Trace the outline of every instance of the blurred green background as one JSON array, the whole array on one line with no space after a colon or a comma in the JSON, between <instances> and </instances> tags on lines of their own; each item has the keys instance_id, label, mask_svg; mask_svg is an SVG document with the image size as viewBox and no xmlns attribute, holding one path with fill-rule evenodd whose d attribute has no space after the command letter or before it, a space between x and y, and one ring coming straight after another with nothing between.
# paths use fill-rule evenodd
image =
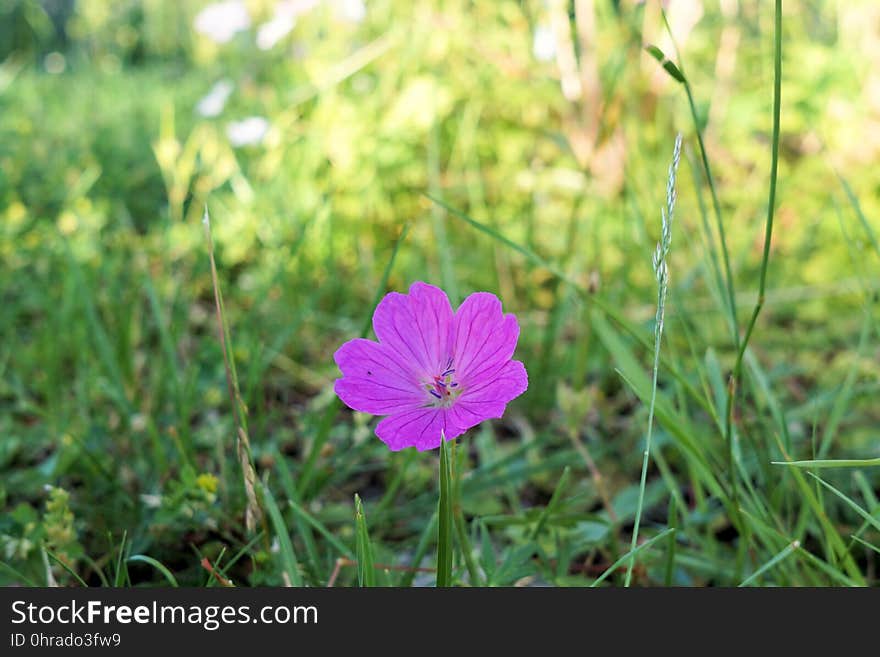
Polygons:
<instances>
[{"instance_id":1,"label":"blurred green background","mask_svg":"<svg viewBox=\"0 0 880 657\"><path fill-rule=\"evenodd\" d=\"M773 67L773 7L755 0L663 2L681 59L664 26L660 2L571 1L231 0L212 3L159 0L0 0L0 582L122 584L168 583L154 559L180 584L281 584L286 557L277 536L287 530L305 583L324 586L339 563L338 584L357 583L354 558L354 492L363 497L378 562L406 568L425 542L431 568L431 519L436 503L436 454L389 453L372 433L373 419L338 407L332 392L335 348L360 333L378 295L422 279L442 286L456 305L472 290L492 290L523 327L517 354L529 369L530 388L500 421L485 424L460 440L465 534L479 562L479 582L460 564L461 582L585 584L626 551L648 412L620 372L634 367L649 374L656 288L651 265L674 135L684 133L664 353L679 375L661 371L661 392L672 413L660 417L648 490L645 536L677 520L677 547L646 557L637 583L726 584L750 573L797 536L811 556L788 559L763 583L840 584L827 569L861 583L876 583L875 551L849 540L865 519L811 479L807 485L770 461L824 457L867 458L879 455L880 228L880 6L870 0L785 2L779 188L765 307L754 335L736 410L738 471L755 524L746 537L682 443L693 439L723 482L724 439L713 415L723 415L727 379L735 354L711 260L719 245L695 131L702 131L724 222L742 329L756 299L769 185ZM244 525L245 498L220 345L202 214L207 203L258 479L274 491L286 530L268 522L249 533ZM829 480L877 519L878 468L829 473ZM620 313L622 322L601 319L577 291L491 234L492 230L546 260ZM680 64L692 86L696 123L682 86L643 49L650 43ZM431 582L431 574L385 569L381 583ZM431 195L483 225L483 232L427 197ZM849 571L828 526L848 541ZM565 465L573 476L548 508ZM877 529L869 522L858 535L876 543ZM226 574L212 577L202 557Z\"/></svg>"}]
</instances>

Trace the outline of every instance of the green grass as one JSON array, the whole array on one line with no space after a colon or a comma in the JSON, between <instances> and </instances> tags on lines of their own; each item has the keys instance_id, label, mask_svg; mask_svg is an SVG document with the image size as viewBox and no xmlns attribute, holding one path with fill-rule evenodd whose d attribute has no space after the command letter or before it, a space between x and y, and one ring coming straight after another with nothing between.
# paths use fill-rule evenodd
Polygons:
<instances>
[{"instance_id":1,"label":"green grass","mask_svg":"<svg viewBox=\"0 0 880 657\"><path fill-rule=\"evenodd\" d=\"M396 585L711 586L876 586L880 531L880 366L876 357L880 335L880 200L869 165L878 157L869 65L850 44L867 38L859 7L806 5L743 4L736 16L710 5L691 31L651 3L594 3L596 34L572 54L584 73L596 72L599 91L572 101L562 93L557 61L539 61L531 51L533 30L550 20L543 2L411 3L375 0L362 23L340 23L323 8L301 18L291 36L271 51L257 50L251 31L220 47L191 32L195 4L144 2L140 18L107 2L108 13L83 14L67 42L10 18L0 59L0 584L118 586ZM491 290L521 322L517 356L529 370L530 386L500 420L483 423L441 451L390 453L372 432L377 419L350 411L333 394L335 348L352 337L372 337L370 318L379 298L416 280L439 283L457 303L473 290ZM684 134L662 346L655 352L657 285L651 263L675 133ZM228 121L262 115L273 125L263 144L234 148L225 134ZM236 87L220 117L201 118L194 106L222 76ZM67 64L63 73L47 73L45 55L60 48ZM568 15L576 39L589 26ZM649 425L650 457L641 477Z\"/></svg>"}]
</instances>

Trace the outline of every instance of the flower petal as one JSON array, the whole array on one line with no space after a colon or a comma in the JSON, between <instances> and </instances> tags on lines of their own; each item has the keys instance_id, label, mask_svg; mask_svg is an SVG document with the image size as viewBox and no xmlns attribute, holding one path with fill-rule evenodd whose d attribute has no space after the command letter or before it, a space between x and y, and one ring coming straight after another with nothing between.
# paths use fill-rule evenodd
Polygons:
<instances>
[{"instance_id":1,"label":"flower petal","mask_svg":"<svg viewBox=\"0 0 880 657\"><path fill-rule=\"evenodd\" d=\"M405 448L414 446L420 451L434 449L440 446L441 440L441 431L447 440L451 440L462 434L466 429L455 424L448 409L432 407L427 407L407 411L390 416L380 421L375 430L377 436L393 451L398 451Z\"/></svg>"},{"instance_id":2,"label":"flower petal","mask_svg":"<svg viewBox=\"0 0 880 657\"><path fill-rule=\"evenodd\" d=\"M503 315L501 303L495 295L485 292L477 292L467 297L456 312L453 322L454 330L454 347L453 354L456 377L463 387L470 387L492 379L510 360L514 352L519 334L519 328L516 317L511 314Z\"/></svg>"},{"instance_id":3,"label":"flower petal","mask_svg":"<svg viewBox=\"0 0 880 657\"><path fill-rule=\"evenodd\" d=\"M419 386L414 367L378 343L364 339L356 339L345 343L334 353L334 358L344 377L337 379L333 390L347 406L359 411L379 415L385 415L421 406L425 404L425 393Z\"/></svg>"},{"instance_id":4,"label":"flower petal","mask_svg":"<svg viewBox=\"0 0 880 657\"><path fill-rule=\"evenodd\" d=\"M421 282L411 284L408 295L393 292L386 295L378 305L373 316L373 326L380 343L397 353L404 359L414 365L423 377L436 375L449 357L451 328L453 316L451 306L445 293L437 287Z\"/></svg>"},{"instance_id":5,"label":"flower petal","mask_svg":"<svg viewBox=\"0 0 880 657\"><path fill-rule=\"evenodd\" d=\"M495 376L492 380L483 382L474 387L467 388L450 409L450 421L457 426L467 429L474 426L487 419L503 417L507 403L524 392L528 386L528 376L522 361L508 361Z\"/></svg>"}]
</instances>

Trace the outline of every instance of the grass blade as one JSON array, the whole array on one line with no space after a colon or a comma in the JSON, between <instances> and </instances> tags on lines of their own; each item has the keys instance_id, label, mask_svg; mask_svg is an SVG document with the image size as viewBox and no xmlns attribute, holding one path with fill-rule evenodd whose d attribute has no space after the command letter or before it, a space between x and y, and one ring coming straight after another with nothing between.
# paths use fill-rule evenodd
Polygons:
<instances>
[{"instance_id":1,"label":"grass blade","mask_svg":"<svg viewBox=\"0 0 880 657\"><path fill-rule=\"evenodd\" d=\"M478 568L473 557L473 549L468 534L461 502L461 473L462 465L466 458L466 450L462 449L460 453L456 448L456 443L452 443L452 457L453 469L452 473L453 493L453 509L455 530L460 550L468 572L470 585L475 586L481 584Z\"/></svg>"},{"instance_id":2,"label":"grass blade","mask_svg":"<svg viewBox=\"0 0 880 657\"><path fill-rule=\"evenodd\" d=\"M448 587L452 585L453 530L453 516L451 467L448 441L441 434L440 459L440 471L438 516L439 520L438 533L437 578L436 587Z\"/></svg>"},{"instance_id":3,"label":"grass blade","mask_svg":"<svg viewBox=\"0 0 880 657\"><path fill-rule=\"evenodd\" d=\"M287 586L303 586L296 557L289 533L277 503L269 487L263 483L261 487L266 509L271 520L279 545L282 564L282 576Z\"/></svg>"},{"instance_id":4,"label":"grass blade","mask_svg":"<svg viewBox=\"0 0 880 657\"><path fill-rule=\"evenodd\" d=\"M27 586L35 588L39 587L39 585L31 579L10 565L3 561L0 561L0 569L18 580L18 582L22 583Z\"/></svg>"},{"instance_id":5,"label":"grass blade","mask_svg":"<svg viewBox=\"0 0 880 657\"><path fill-rule=\"evenodd\" d=\"M214 567L217 573L226 580L232 583L227 574L230 569L244 556L249 553L250 549L260 540L263 538L264 534L261 530L244 545L238 551L232 558L220 567L219 564ZM211 586L216 579L209 574L209 578L207 586Z\"/></svg>"},{"instance_id":6,"label":"grass blade","mask_svg":"<svg viewBox=\"0 0 880 657\"><path fill-rule=\"evenodd\" d=\"M860 516L877 530L880 530L880 520L875 518L853 500L826 481L811 472L807 472L810 476L817 480L820 484L833 493L842 500Z\"/></svg>"},{"instance_id":7,"label":"grass blade","mask_svg":"<svg viewBox=\"0 0 880 657\"><path fill-rule=\"evenodd\" d=\"M299 504L290 498L288 504L297 516L301 518L312 527L336 549L342 556L352 560L356 559L355 555L351 550L335 537L329 529Z\"/></svg>"},{"instance_id":8,"label":"grass blade","mask_svg":"<svg viewBox=\"0 0 880 657\"><path fill-rule=\"evenodd\" d=\"M139 554L128 557L127 562L141 562L150 565L162 574L172 587L179 587L178 582L172 573L162 563L155 559L146 555Z\"/></svg>"},{"instance_id":9,"label":"grass blade","mask_svg":"<svg viewBox=\"0 0 880 657\"><path fill-rule=\"evenodd\" d=\"M875 552L880 553L880 548L866 541L855 535L852 535L851 538L858 543L866 547Z\"/></svg>"},{"instance_id":10,"label":"grass blade","mask_svg":"<svg viewBox=\"0 0 880 657\"><path fill-rule=\"evenodd\" d=\"M88 588L88 584L63 560L52 552L51 550L44 548L45 552L48 556L50 558L60 565L66 571L78 581L81 586Z\"/></svg>"},{"instance_id":11,"label":"grass blade","mask_svg":"<svg viewBox=\"0 0 880 657\"><path fill-rule=\"evenodd\" d=\"M435 510L430 520L426 525L421 535L411 562L409 569L405 571L399 583L399 587L408 587L412 586L413 581L430 546L431 540L437 530L438 518L438 512Z\"/></svg>"},{"instance_id":12,"label":"grass blade","mask_svg":"<svg viewBox=\"0 0 880 657\"><path fill-rule=\"evenodd\" d=\"M321 570L321 561L311 528L305 519L299 514L294 514L294 530L304 546L304 551L300 553L306 581L310 577L313 583L324 581L325 577ZM285 459L277 447L273 447L272 452L281 488L290 505L297 498L298 494L290 469L286 465Z\"/></svg>"},{"instance_id":13,"label":"grass blade","mask_svg":"<svg viewBox=\"0 0 880 657\"><path fill-rule=\"evenodd\" d=\"M781 19L782 11L781 0L775 1L774 57L774 86L773 119L771 150L771 165L768 203L757 301L742 339L738 344L736 361L728 383L728 392L725 423L725 436L728 444L729 456L728 466L731 472L731 482L734 504L738 508L738 488L734 465L734 451L733 418L737 387L742 380L742 369L744 356L759 315L764 306L766 283L775 213L780 132L781 90L781 67L782 53L781 49L782 31Z\"/></svg>"},{"instance_id":14,"label":"grass blade","mask_svg":"<svg viewBox=\"0 0 880 657\"><path fill-rule=\"evenodd\" d=\"M668 587L672 586L674 573L676 550L676 536L672 532L669 539L669 545L667 555L667 559L664 576L664 585ZM678 525L678 512L676 498L675 496L670 496L667 518L667 526L675 529Z\"/></svg>"},{"instance_id":15,"label":"grass blade","mask_svg":"<svg viewBox=\"0 0 880 657\"><path fill-rule=\"evenodd\" d=\"M241 396L230 332L225 311L214 254L214 246L208 209L206 204L202 220L208 248L211 274L214 295L219 337L227 383L236 429L236 450L243 472L243 479L247 502L245 517L247 531L254 531L257 524L263 520L263 514L256 493L256 475L251 452L247 427L246 406Z\"/></svg>"},{"instance_id":16,"label":"grass blade","mask_svg":"<svg viewBox=\"0 0 880 657\"><path fill-rule=\"evenodd\" d=\"M359 586L364 587L375 587L375 569L373 557L372 548L365 516L361 500L359 495L355 494L356 532L356 552L358 579Z\"/></svg>"},{"instance_id":17,"label":"grass blade","mask_svg":"<svg viewBox=\"0 0 880 657\"><path fill-rule=\"evenodd\" d=\"M836 583L844 586L853 587L865 586L848 577L837 568L833 567L815 555L806 550L801 546L797 551L798 555L803 556L804 558L823 572L832 580Z\"/></svg>"},{"instance_id":18,"label":"grass blade","mask_svg":"<svg viewBox=\"0 0 880 657\"><path fill-rule=\"evenodd\" d=\"M818 469L825 468L850 468L871 467L880 466L880 458L872 459L826 459L795 461L772 461L772 465L782 465L801 468L814 468Z\"/></svg>"},{"instance_id":19,"label":"grass blade","mask_svg":"<svg viewBox=\"0 0 880 657\"><path fill-rule=\"evenodd\" d=\"M648 540L639 546L623 555L604 571L590 586L595 587L597 586L608 577L622 565L649 547L666 537L675 532L676 528L667 528L667 529Z\"/></svg>"},{"instance_id":20,"label":"grass blade","mask_svg":"<svg viewBox=\"0 0 880 657\"><path fill-rule=\"evenodd\" d=\"M870 242L878 256L880 256L880 244L869 222L863 212L857 197L848 183L839 173L838 177L843 187L848 199L854 210Z\"/></svg>"},{"instance_id":21,"label":"grass blade","mask_svg":"<svg viewBox=\"0 0 880 657\"><path fill-rule=\"evenodd\" d=\"M756 580L763 574L785 559L801 546L799 541L795 540L767 562L759 568L751 575L740 583L738 587L744 587L748 586Z\"/></svg>"},{"instance_id":22,"label":"grass blade","mask_svg":"<svg viewBox=\"0 0 880 657\"><path fill-rule=\"evenodd\" d=\"M828 517L816 491L810 486L801 469L794 468L789 470L804 500L821 526L826 544L829 560L833 563L838 557L849 575L853 579L860 585L864 585L863 575L848 550L831 519ZM774 437L780 452L787 456L781 440L778 435ZM808 472L812 476L816 476Z\"/></svg>"},{"instance_id":23,"label":"grass blade","mask_svg":"<svg viewBox=\"0 0 880 657\"><path fill-rule=\"evenodd\" d=\"M123 533L120 545L119 545L113 586L117 588L123 586L128 574L126 569L124 569L124 554L126 546L127 534L127 530L124 530Z\"/></svg>"},{"instance_id":24,"label":"grass blade","mask_svg":"<svg viewBox=\"0 0 880 657\"><path fill-rule=\"evenodd\" d=\"M570 466L566 466L556 486L549 502L541 513L535 526L530 536L530 540L536 540L540 534L549 518L555 509L563 492L567 489L568 483L570 476Z\"/></svg>"}]
</instances>

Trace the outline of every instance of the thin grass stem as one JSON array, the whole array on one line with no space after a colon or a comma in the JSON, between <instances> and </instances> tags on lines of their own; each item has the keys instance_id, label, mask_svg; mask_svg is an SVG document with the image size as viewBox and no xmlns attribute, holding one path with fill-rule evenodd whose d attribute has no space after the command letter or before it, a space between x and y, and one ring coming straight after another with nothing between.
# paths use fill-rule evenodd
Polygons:
<instances>
[{"instance_id":1,"label":"thin grass stem","mask_svg":"<svg viewBox=\"0 0 880 657\"><path fill-rule=\"evenodd\" d=\"M653 266L658 285L657 308L655 322L652 383L647 432L643 457L636 514L631 543L631 556L626 573L624 587L630 587L633 569L635 564L636 549L644 501L647 473L651 449L659 367L660 363L660 352L669 279L667 257L671 244L671 230L676 199L675 182L681 147L681 134L676 138L667 180L666 207L661 211L662 223L661 237L654 254Z\"/></svg>"}]
</instances>

